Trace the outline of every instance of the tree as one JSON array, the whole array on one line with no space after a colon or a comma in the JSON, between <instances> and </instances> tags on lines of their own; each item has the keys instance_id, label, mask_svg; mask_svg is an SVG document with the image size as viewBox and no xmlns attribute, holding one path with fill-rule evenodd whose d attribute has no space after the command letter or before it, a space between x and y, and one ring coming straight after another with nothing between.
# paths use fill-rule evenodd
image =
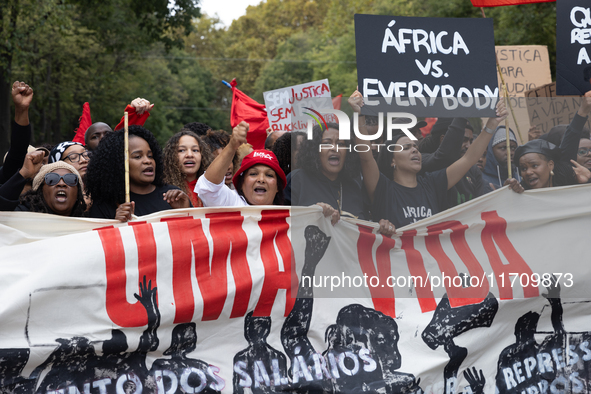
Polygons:
<instances>
[{"instance_id":1,"label":"tree","mask_svg":"<svg viewBox=\"0 0 591 394\"><path fill-rule=\"evenodd\" d=\"M2 25L0 36L0 155L7 151L10 122L9 87L14 77L29 78L36 81L33 115L43 131L36 136L48 140L59 141L64 130L73 130L83 101L99 89L111 89L115 80L127 68L130 57L144 50L156 42L161 42L168 50L174 46L182 46L184 36L191 31L193 18L200 15L196 0L177 0L171 9L167 0L108 0L97 2L86 0L9 0L0 5L0 18ZM63 117L64 110L69 114L77 112L77 117ZM101 92L98 96L110 96ZM52 130L51 137L48 130Z\"/></svg>"}]
</instances>

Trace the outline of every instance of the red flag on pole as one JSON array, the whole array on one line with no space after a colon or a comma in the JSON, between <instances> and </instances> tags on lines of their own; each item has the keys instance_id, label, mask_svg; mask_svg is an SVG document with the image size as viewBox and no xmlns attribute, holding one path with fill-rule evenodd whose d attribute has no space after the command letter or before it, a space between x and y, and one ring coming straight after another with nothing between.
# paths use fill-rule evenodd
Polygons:
<instances>
[{"instance_id":1,"label":"red flag on pole","mask_svg":"<svg viewBox=\"0 0 591 394\"><path fill-rule=\"evenodd\" d=\"M473 6L478 7L491 7L502 6L517 5L535 3L550 2L554 2L557 0L471 0Z\"/></svg>"},{"instance_id":2,"label":"red flag on pole","mask_svg":"<svg viewBox=\"0 0 591 394\"><path fill-rule=\"evenodd\" d=\"M128 125L136 125L143 126L150 115L149 110L140 115L136 111L134 107L128 104L123 112L128 112ZM123 116L119 124L115 127L114 131L120 130L124 128L124 122L125 116Z\"/></svg>"},{"instance_id":3,"label":"red flag on pole","mask_svg":"<svg viewBox=\"0 0 591 394\"><path fill-rule=\"evenodd\" d=\"M250 125L246 140L252 145L255 150L259 149L263 149L267 135L266 130L269 126L266 109L264 105L257 102L236 88L237 82L234 78L230 83L233 93L231 112L231 126L234 127L242 121L246 122Z\"/></svg>"},{"instance_id":4,"label":"red flag on pole","mask_svg":"<svg viewBox=\"0 0 591 394\"><path fill-rule=\"evenodd\" d=\"M79 127L75 131L76 134L72 140L74 142L78 142L84 145L85 141L85 133L88 128L92 125L89 103L85 102L83 105L83 112L79 120Z\"/></svg>"}]
</instances>

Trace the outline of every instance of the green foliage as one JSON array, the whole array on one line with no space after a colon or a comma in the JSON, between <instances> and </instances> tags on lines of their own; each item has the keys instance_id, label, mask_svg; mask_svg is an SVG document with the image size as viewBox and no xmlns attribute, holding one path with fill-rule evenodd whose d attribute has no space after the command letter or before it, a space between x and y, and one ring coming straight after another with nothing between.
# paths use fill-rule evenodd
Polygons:
<instances>
[{"instance_id":1,"label":"green foliage","mask_svg":"<svg viewBox=\"0 0 591 394\"><path fill-rule=\"evenodd\" d=\"M89 101L93 121L104 121L112 125L118 123L126 104L136 97L144 97L157 104L147 125L163 143L186 123L197 120L229 131L231 91L219 82L236 78L240 89L260 102L265 91L325 78L329 79L333 95L349 95L357 86L354 24L353 15L357 13L412 16L481 18L481 11L465 0L269 0L248 8L247 13L225 29L215 17L200 15L197 0L103 0L99 2L88 0L5 0L0 6L0 74L10 75L10 81L25 80L36 90L31 115L36 143L72 139L84 101ZM496 44L501 45L548 45L553 71L555 56L555 2L518 6L487 8L485 13L494 20Z\"/></svg>"}]
</instances>

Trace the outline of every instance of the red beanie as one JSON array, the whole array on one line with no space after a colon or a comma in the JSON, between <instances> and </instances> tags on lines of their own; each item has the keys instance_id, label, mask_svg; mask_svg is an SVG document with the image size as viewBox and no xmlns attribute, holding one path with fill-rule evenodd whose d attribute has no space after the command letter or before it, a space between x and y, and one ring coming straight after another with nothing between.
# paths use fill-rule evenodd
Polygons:
<instances>
[{"instance_id":1,"label":"red beanie","mask_svg":"<svg viewBox=\"0 0 591 394\"><path fill-rule=\"evenodd\" d=\"M233 182L236 188L237 186L237 182L239 178L245 171L254 166L259 164L267 166L274 170L281 182L281 189L282 191L286 184L286 177L274 153L267 150L255 150L243 158L239 171L238 170L233 177Z\"/></svg>"}]
</instances>

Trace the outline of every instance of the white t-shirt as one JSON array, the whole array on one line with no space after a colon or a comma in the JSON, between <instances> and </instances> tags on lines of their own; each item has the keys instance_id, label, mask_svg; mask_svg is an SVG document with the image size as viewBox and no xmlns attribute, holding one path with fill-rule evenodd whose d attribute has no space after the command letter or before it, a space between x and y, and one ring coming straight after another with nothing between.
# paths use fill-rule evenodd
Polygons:
<instances>
[{"instance_id":1,"label":"white t-shirt","mask_svg":"<svg viewBox=\"0 0 591 394\"><path fill-rule=\"evenodd\" d=\"M198 180L195 187L194 192L198 194L205 207L222 207L245 206L249 205L243 197L239 195L236 191L226 187L224 181L219 184L215 184L206 179L205 175L201 175Z\"/></svg>"}]
</instances>

